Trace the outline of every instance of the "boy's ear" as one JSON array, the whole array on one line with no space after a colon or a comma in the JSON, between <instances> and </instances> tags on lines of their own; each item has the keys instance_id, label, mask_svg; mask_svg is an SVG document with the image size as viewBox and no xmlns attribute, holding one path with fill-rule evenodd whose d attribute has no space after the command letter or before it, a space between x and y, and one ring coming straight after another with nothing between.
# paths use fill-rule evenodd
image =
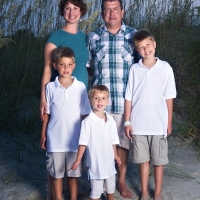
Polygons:
<instances>
[{"instance_id":1,"label":"boy's ear","mask_svg":"<svg viewBox=\"0 0 200 200\"><path fill-rule=\"evenodd\" d=\"M57 70L56 63L53 63L53 67Z\"/></svg>"}]
</instances>

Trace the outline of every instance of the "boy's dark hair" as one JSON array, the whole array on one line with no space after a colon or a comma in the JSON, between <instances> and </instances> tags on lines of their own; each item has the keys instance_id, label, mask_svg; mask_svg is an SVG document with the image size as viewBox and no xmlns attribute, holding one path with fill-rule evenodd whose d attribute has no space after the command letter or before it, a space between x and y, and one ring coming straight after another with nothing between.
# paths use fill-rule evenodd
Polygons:
<instances>
[{"instance_id":1,"label":"boy's dark hair","mask_svg":"<svg viewBox=\"0 0 200 200\"><path fill-rule=\"evenodd\" d=\"M109 98L109 89L104 85L94 85L96 86L92 86L89 91L88 94L89 98L92 98L96 92L100 92L105 93L108 95Z\"/></svg>"},{"instance_id":2,"label":"boy's dark hair","mask_svg":"<svg viewBox=\"0 0 200 200\"><path fill-rule=\"evenodd\" d=\"M113 1L119 1L121 9L122 11L123 9L123 7L122 0L102 0L101 7L101 12L105 11L104 10L104 3L108 1L112 2Z\"/></svg>"},{"instance_id":3,"label":"boy's dark hair","mask_svg":"<svg viewBox=\"0 0 200 200\"><path fill-rule=\"evenodd\" d=\"M143 40L148 38L153 41L155 41L154 36L151 34L152 33L147 30L143 29L144 30L141 30L137 32L134 34L132 39L134 46L137 46L137 42L141 42Z\"/></svg>"},{"instance_id":4,"label":"boy's dark hair","mask_svg":"<svg viewBox=\"0 0 200 200\"><path fill-rule=\"evenodd\" d=\"M82 0L60 0L59 5L59 14L62 16L64 16L64 11L63 13L65 6L69 3L70 3L80 8L81 12L81 17L85 16L85 15L87 11L87 4Z\"/></svg>"},{"instance_id":5,"label":"boy's dark hair","mask_svg":"<svg viewBox=\"0 0 200 200\"><path fill-rule=\"evenodd\" d=\"M75 63L75 57L74 53L72 49L67 47L59 47L55 49L53 53L54 62L57 63L60 59L64 57L71 58L74 60Z\"/></svg>"}]
</instances>

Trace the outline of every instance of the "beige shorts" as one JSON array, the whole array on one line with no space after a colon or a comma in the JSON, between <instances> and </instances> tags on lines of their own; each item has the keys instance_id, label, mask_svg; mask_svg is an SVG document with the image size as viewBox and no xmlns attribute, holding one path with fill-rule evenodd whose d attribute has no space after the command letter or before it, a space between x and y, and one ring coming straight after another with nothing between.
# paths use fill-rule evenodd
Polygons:
<instances>
[{"instance_id":1,"label":"beige shorts","mask_svg":"<svg viewBox=\"0 0 200 200\"><path fill-rule=\"evenodd\" d=\"M120 143L121 144L117 145L121 147L129 150L130 148L130 139L127 137L126 136L124 130L124 115L122 114L113 113L109 113L109 115L113 116L113 117L115 121L117 126L118 134L120 142Z\"/></svg>"},{"instance_id":2,"label":"beige shorts","mask_svg":"<svg viewBox=\"0 0 200 200\"><path fill-rule=\"evenodd\" d=\"M94 179L90 180L91 185L91 189L90 198L94 199L98 199L102 196L100 195L104 192L104 188L107 194L113 194L115 192L116 178L114 174L113 176L112 176L107 179Z\"/></svg>"},{"instance_id":3,"label":"beige shorts","mask_svg":"<svg viewBox=\"0 0 200 200\"><path fill-rule=\"evenodd\" d=\"M163 138L165 137L161 135L133 135L132 152L133 163L134 162L139 164L144 163L150 161L154 165L159 166L167 164L169 162L168 157L168 145L167 138Z\"/></svg>"},{"instance_id":4,"label":"beige shorts","mask_svg":"<svg viewBox=\"0 0 200 200\"><path fill-rule=\"evenodd\" d=\"M75 170L72 170L71 167L74 162L75 162L77 154L76 152L50 152L52 153L47 153L47 157L46 164L47 170L52 177L57 178L63 178L66 173L67 178L68 177L80 177L82 173L82 165L78 165L80 166Z\"/></svg>"}]
</instances>

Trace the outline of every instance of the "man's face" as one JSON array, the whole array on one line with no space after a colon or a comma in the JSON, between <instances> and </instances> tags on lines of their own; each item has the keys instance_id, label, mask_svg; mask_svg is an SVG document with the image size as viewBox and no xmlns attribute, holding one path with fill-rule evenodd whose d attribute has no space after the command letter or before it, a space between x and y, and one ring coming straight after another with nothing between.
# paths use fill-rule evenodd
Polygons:
<instances>
[{"instance_id":1,"label":"man's face","mask_svg":"<svg viewBox=\"0 0 200 200\"><path fill-rule=\"evenodd\" d=\"M124 10L121 10L120 4L121 3L117 0L113 1L107 1L104 3L104 7L102 11L102 16L105 22L107 28L120 28L121 26L121 22L124 15Z\"/></svg>"}]
</instances>

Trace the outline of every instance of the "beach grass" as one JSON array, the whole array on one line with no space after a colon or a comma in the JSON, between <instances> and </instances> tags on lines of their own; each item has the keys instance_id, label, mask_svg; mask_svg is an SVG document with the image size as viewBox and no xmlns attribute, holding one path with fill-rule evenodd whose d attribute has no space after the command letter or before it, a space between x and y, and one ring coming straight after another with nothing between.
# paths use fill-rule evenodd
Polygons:
<instances>
[{"instance_id":1,"label":"beach grass","mask_svg":"<svg viewBox=\"0 0 200 200\"><path fill-rule=\"evenodd\" d=\"M38 112L40 95L40 85L43 69L43 51L46 40L51 33L61 27L63 23L63 19L57 15L56 5L59 1L55 1L55 5L51 5L46 1L37 0L31 1L22 0L17 3L13 0L6 1L0 0L0 12L2 17L0 19L0 64L1 62L0 75L1 82L0 87L0 132L9 131L13 136L16 130L28 135L35 134L39 134L41 125ZM156 54L160 59L168 61L174 70L178 95L175 100L174 111L177 117L174 120L178 131L174 132L173 136L184 138L192 137L200 149L200 70L199 66L200 60L200 55L199 51L200 45L200 16L190 0L167 1L161 0L137 0L135 1L126 1L126 10L124 20L126 24L139 29L148 29L154 34L157 42L157 49ZM87 33L101 26L102 22L100 11L100 3L97 1L87 1L89 8L88 14L80 23L80 29Z\"/></svg>"}]
</instances>

